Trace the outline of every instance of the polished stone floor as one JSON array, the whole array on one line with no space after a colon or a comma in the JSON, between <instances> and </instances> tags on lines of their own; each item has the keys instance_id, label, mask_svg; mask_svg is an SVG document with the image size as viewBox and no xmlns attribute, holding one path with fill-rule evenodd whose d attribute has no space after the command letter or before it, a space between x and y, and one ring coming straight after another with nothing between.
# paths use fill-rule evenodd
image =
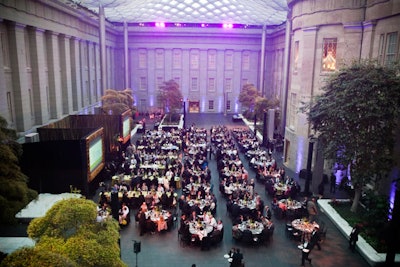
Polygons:
<instances>
[{"instance_id":1,"label":"polished stone floor","mask_svg":"<svg viewBox=\"0 0 400 267\"><path fill-rule=\"evenodd\" d=\"M218 191L218 177L216 173L216 163L213 159L208 162L212 173L212 182L217 190L213 189L218 200L216 217L222 219L225 228L223 242L207 251L203 251L198 247L182 246L178 240L177 229L178 225L168 232L154 235L148 234L140 236L132 215L132 223L121 230L121 258L129 266L145 267L168 266L190 267L193 263L198 267L230 266L224 256L231 247L239 247L243 253L246 267L259 267L264 266L279 267L300 266L301 258L301 252L297 247L299 243L288 238L285 233L286 220L279 220L273 217L272 219L275 224L275 230L273 238L268 245L247 246L234 241L231 232L232 223L226 211L225 201ZM357 267L368 266L367 262L357 253L353 253L349 251L346 237L342 235L323 213L319 213L318 220L325 222L328 228L326 240L322 243L322 250L314 249L310 254L312 265L306 263L306 266L323 267ZM187 126L194 124L198 127L203 127L208 129L213 125L226 125L230 127L245 126L240 122L232 122L231 117L220 114L187 114ZM262 184L258 183L254 191L260 194L267 205L272 200L265 192ZM333 196L329 192L329 185L325 185L326 197L347 197L344 192L338 191ZM133 250L134 241L141 242L141 252L136 255ZM286 168L286 173L298 180L303 187L305 182L299 179L297 174ZM278 162L278 166L282 166L282 155L276 152L274 156ZM245 166L247 167L247 160L241 156ZM250 170L250 177L255 177L254 173ZM151 128L151 120L146 123Z\"/></svg>"}]
</instances>

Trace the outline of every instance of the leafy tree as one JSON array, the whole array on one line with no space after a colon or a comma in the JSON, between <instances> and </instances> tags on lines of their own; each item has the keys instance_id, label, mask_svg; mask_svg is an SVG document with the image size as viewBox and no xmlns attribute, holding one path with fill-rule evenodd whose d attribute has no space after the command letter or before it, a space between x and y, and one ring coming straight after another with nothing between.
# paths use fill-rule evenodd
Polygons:
<instances>
[{"instance_id":1,"label":"leafy tree","mask_svg":"<svg viewBox=\"0 0 400 267\"><path fill-rule=\"evenodd\" d=\"M243 107L248 109L250 112L254 112L257 97L259 97L259 94L257 88L252 84L245 84L242 88L242 89L239 95L239 101L242 105Z\"/></svg>"},{"instance_id":2,"label":"leafy tree","mask_svg":"<svg viewBox=\"0 0 400 267\"><path fill-rule=\"evenodd\" d=\"M96 222L96 205L93 201L84 199L66 199L58 202L48 211L44 217L32 220L28 227L28 235L36 241L35 251L46 251L66 258L77 266L125 266L118 256L120 251L118 246L119 232L119 225L114 219L110 218L101 223ZM17 263L20 259L12 253L7 258L9 263L13 258ZM35 262L41 262L39 257ZM64 266L56 264L52 266ZM41 266L39 264L34 266Z\"/></svg>"},{"instance_id":3,"label":"leafy tree","mask_svg":"<svg viewBox=\"0 0 400 267\"><path fill-rule=\"evenodd\" d=\"M107 89L101 99L102 101L102 110L107 114L120 114L129 109L131 109L133 113L136 108L135 108L134 104L134 100L132 94L132 90L127 88L128 89L122 90L124 91L119 91L112 89Z\"/></svg>"},{"instance_id":4,"label":"leafy tree","mask_svg":"<svg viewBox=\"0 0 400 267\"><path fill-rule=\"evenodd\" d=\"M309 106L309 121L324 145L325 157L331 159L346 166L351 165L351 180L355 188L355 193L351 210L356 211L363 186L374 178L377 185L379 179L387 176L393 166L393 151L395 140L395 131L399 128L400 96L400 80L398 66L380 66L370 62L354 62L331 76L322 89L324 93L316 98Z\"/></svg>"},{"instance_id":5,"label":"leafy tree","mask_svg":"<svg viewBox=\"0 0 400 267\"><path fill-rule=\"evenodd\" d=\"M7 122L4 118L0 117L0 223L5 224L16 223L15 215L31 201L37 197L37 192L31 189L29 189L27 185L28 177L22 173L18 164L19 157L22 155L22 150L21 145L16 142L17 136L15 130L8 128Z\"/></svg>"},{"instance_id":6,"label":"leafy tree","mask_svg":"<svg viewBox=\"0 0 400 267\"><path fill-rule=\"evenodd\" d=\"M34 248L23 248L14 252L10 254L1 262L0 267L18 267L22 266L27 267L37 267L35 266L50 267L56 266L63 267L76 267L78 266L75 262L64 256L60 254L55 253L51 251L47 251L36 247Z\"/></svg>"},{"instance_id":7,"label":"leafy tree","mask_svg":"<svg viewBox=\"0 0 400 267\"><path fill-rule=\"evenodd\" d=\"M175 113L182 108L182 101L183 97L181 92L179 88L179 84L173 80L172 79L164 83L159 87L157 98L159 105L164 109L165 113L170 113L174 114Z\"/></svg>"},{"instance_id":8,"label":"leafy tree","mask_svg":"<svg viewBox=\"0 0 400 267\"><path fill-rule=\"evenodd\" d=\"M257 96L255 102L255 107L254 111L258 119L259 118L263 118L263 114L269 110L275 108L279 106L279 100L275 99L274 100L270 100L264 97Z\"/></svg>"}]
</instances>

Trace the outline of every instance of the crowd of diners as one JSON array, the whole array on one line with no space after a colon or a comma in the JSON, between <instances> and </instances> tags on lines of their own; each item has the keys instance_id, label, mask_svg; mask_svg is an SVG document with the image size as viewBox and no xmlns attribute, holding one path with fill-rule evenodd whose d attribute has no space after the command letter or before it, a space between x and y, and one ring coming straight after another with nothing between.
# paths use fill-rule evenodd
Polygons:
<instances>
[{"instance_id":1,"label":"crowd of diners","mask_svg":"<svg viewBox=\"0 0 400 267\"><path fill-rule=\"evenodd\" d=\"M181 131L175 130L170 131L148 130L137 140L136 144L130 144L122 153L123 160L121 164L120 172L112 177L112 184L110 188L105 188L100 194L100 206L107 205L111 208L113 217L119 220L120 224L124 225L129 222L130 214L130 210L137 210L135 216L135 220L139 225L141 234L148 233L153 233L172 229L174 217L174 213L177 203L177 197L176 186L178 178L181 176L183 167L181 157L181 151L183 146L182 141Z\"/></svg>"},{"instance_id":2,"label":"crowd of diners","mask_svg":"<svg viewBox=\"0 0 400 267\"><path fill-rule=\"evenodd\" d=\"M101 191L98 213L98 221L103 221L110 213L122 225L129 224L131 212L135 211L134 217L141 234L169 231L174 227L174 222L179 220L178 233L182 245L198 245L203 249L209 249L211 245L221 242L224 235L224 225L217 213L217 200L212 182L219 181L218 192L224 197L227 211L232 221L232 237L238 241L248 243L266 243L271 239L275 227L271 217L273 213L277 218L295 219L307 215L307 204L295 200L300 189L299 184L291 178L285 175L284 169L277 166L271 151L263 149L252 131L247 128L239 128L229 129L225 126L212 126L209 132L204 128L192 126L186 129L165 131L161 130L147 130L134 144L130 144L122 154L123 160L117 174L113 176L111 186ZM263 184L265 191L273 200L266 205L254 188ZM255 177L250 176L239 155L244 155L249 167L254 170ZM208 166L209 160L216 160L218 173L212 174Z\"/></svg>"},{"instance_id":3,"label":"crowd of diners","mask_svg":"<svg viewBox=\"0 0 400 267\"><path fill-rule=\"evenodd\" d=\"M181 212L180 223L178 231L182 244L191 245L200 245L203 250L209 249L211 245L216 244L222 241L224 232L224 226L222 220L216 218L217 199L214 193L211 181L212 177L211 172L208 166L209 155L211 154L207 130L203 128L198 128L192 125L185 133L183 141L185 145L183 152L183 169L181 177L182 179L182 195L178 201L178 205Z\"/></svg>"},{"instance_id":4,"label":"crowd of diners","mask_svg":"<svg viewBox=\"0 0 400 267\"><path fill-rule=\"evenodd\" d=\"M239 156L239 152L246 152L246 150L259 148L258 141L250 131L246 128L236 128L229 131L224 127L213 127L211 130L211 139L216 150L216 157L219 174L219 179L220 183L219 188L220 193L225 197L227 210L232 220L232 235L234 239L247 243L259 243L268 242L273 234L274 230L274 225L271 219L271 212L268 212L268 206L265 205L260 195L255 192L256 183L254 177L250 177Z\"/></svg>"}]
</instances>

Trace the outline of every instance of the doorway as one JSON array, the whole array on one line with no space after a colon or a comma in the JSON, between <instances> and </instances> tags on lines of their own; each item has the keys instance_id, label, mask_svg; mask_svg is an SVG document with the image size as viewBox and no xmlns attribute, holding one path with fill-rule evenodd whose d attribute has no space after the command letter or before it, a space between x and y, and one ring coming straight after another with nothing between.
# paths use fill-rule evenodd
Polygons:
<instances>
[{"instance_id":1,"label":"doorway","mask_svg":"<svg viewBox=\"0 0 400 267\"><path fill-rule=\"evenodd\" d=\"M189 113L199 113L200 111L200 102L198 101L189 101Z\"/></svg>"}]
</instances>

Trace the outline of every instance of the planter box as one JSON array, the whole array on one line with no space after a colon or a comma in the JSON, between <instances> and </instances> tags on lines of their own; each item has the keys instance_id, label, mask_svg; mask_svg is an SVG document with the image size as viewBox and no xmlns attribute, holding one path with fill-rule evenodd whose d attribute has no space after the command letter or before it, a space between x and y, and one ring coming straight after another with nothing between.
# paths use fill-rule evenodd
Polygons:
<instances>
[{"instance_id":1,"label":"planter box","mask_svg":"<svg viewBox=\"0 0 400 267\"><path fill-rule=\"evenodd\" d=\"M335 225L344 236L349 240L349 235L353 227L349 225L347 221L340 216L332 206L330 203L333 200L329 199L319 199L317 202L320 208ZM362 236L359 236L358 240L356 244L356 248L359 252L371 266L375 266L384 264L386 257L386 253L378 253L373 247L368 244ZM395 261L396 263L400 263L400 254L396 254ZM337 202L346 202L351 200L345 199L336 199Z\"/></svg>"},{"instance_id":2,"label":"planter box","mask_svg":"<svg viewBox=\"0 0 400 267\"><path fill-rule=\"evenodd\" d=\"M178 124L164 124L164 121L166 117L166 115L164 115L164 116L158 127L159 130L162 130L169 131L173 129L182 129L183 127L183 115L180 116L180 119Z\"/></svg>"}]
</instances>

